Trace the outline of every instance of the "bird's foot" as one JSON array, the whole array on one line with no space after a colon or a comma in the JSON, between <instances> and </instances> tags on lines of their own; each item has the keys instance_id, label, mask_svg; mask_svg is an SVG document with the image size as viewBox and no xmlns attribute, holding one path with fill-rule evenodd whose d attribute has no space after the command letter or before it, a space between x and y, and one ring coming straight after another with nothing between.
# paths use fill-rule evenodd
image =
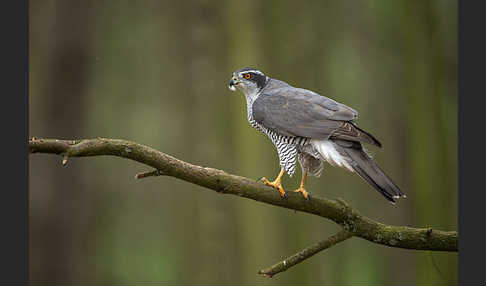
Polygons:
<instances>
[{"instance_id":1,"label":"bird's foot","mask_svg":"<svg viewBox=\"0 0 486 286\"><path fill-rule=\"evenodd\" d=\"M285 191L282 186L280 179L279 181L278 179L272 182L271 182L267 179L264 177L263 177L259 180L262 181L265 185L270 186L276 189L280 192L280 196L283 198L287 198L287 195Z\"/></svg>"},{"instance_id":2,"label":"bird's foot","mask_svg":"<svg viewBox=\"0 0 486 286\"><path fill-rule=\"evenodd\" d=\"M295 192L298 192L302 194L304 198L308 201L310 200L310 195L306 190L305 188L301 186L299 189L295 190Z\"/></svg>"}]
</instances>

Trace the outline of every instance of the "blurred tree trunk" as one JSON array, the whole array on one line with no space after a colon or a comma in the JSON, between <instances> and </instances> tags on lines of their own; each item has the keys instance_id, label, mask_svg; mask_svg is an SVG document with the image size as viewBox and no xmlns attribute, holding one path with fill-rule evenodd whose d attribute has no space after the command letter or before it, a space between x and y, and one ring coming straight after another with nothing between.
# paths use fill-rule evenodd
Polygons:
<instances>
[{"instance_id":1,"label":"blurred tree trunk","mask_svg":"<svg viewBox=\"0 0 486 286\"><path fill-rule=\"evenodd\" d=\"M256 15L254 9L261 2L253 0L244 3L233 1L225 1L225 11L227 19L226 32L228 36L227 73L224 84L226 89L232 72L240 68L249 66L258 67L262 61L261 44L258 38L258 29L257 24L254 20ZM264 174L262 170L272 170L268 163L272 154L267 154L266 149L261 143L259 136L248 124L247 115L246 101L243 95L238 90L231 98L231 102L228 108L231 112L232 135L233 139L232 144L236 169L235 173L257 179L258 177L265 176L271 177L277 174L269 173ZM257 264L250 257L260 256L262 261L269 258L262 246L267 244L271 241L279 243L269 237L273 233L274 225L267 224L271 217L257 205L248 203L238 204L236 222L239 227L238 232L238 257L241 273L256 273L254 269L258 269ZM238 284L243 285L251 284L253 279L247 275L241 275ZM276 173L278 167L274 164Z\"/></svg>"},{"instance_id":2,"label":"blurred tree trunk","mask_svg":"<svg viewBox=\"0 0 486 286\"><path fill-rule=\"evenodd\" d=\"M405 80L408 85L407 93L408 97L407 105L409 110L407 119L410 123L407 130L409 145L411 180L412 200L415 205L415 223L430 226L450 229L455 227L454 218L443 215L443 209L454 209L453 202L456 189L455 170L450 166L455 159L450 155L455 154L456 143L445 140L456 125L443 118L453 118L457 116L450 113L448 104L454 102L449 97L455 97L455 90L449 90L442 88L449 85L445 80L453 67L444 65L444 51L442 47L438 15L437 7L432 7L431 2L415 1L406 1L403 5L402 19L403 43L406 50L405 57ZM422 252L419 256L417 267L418 285L443 285L447 281L455 281L457 257L453 255ZM437 270L435 265L437 259Z\"/></svg>"},{"instance_id":3,"label":"blurred tree trunk","mask_svg":"<svg viewBox=\"0 0 486 286\"><path fill-rule=\"evenodd\" d=\"M41 97L40 109L33 112L42 112L44 128L31 128L49 137L68 138L74 134L78 137L89 136L84 129L87 87L90 80L92 57L90 48L92 32L91 19L94 15L90 2L52 1L48 7L39 4L34 1L29 9L45 9L44 13L51 14L52 18L36 17L31 21L30 36L45 46L31 47L31 57L34 62L41 62L47 69L35 69L39 73L31 74L33 86L39 88L38 98L30 99L37 102ZM50 195L31 193L31 205L42 205L50 211L42 216L34 211L30 215L30 237L36 237L30 240L31 246L30 280L33 285L78 285L80 273L76 273L83 261L80 237L81 226L86 220L85 214L77 211L85 208L81 207L87 203L81 167L73 165L74 171L57 178L55 169L44 169L33 175L55 183L50 186ZM32 126L37 127L38 122L31 122ZM37 30L47 27L48 31ZM49 38L39 39L47 34ZM35 13L37 17L42 13Z\"/></svg>"}]
</instances>

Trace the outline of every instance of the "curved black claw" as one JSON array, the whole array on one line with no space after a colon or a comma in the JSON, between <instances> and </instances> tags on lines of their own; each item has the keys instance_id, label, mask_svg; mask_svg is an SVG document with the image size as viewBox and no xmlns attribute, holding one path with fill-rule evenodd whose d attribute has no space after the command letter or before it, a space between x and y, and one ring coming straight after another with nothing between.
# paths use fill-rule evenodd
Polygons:
<instances>
[{"instance_id":1,"label":"curved black claw","mask_svg":"<svg viewBox=\"0 0 486 286\"><path fill-rule=\"evenodd\" d=\"M310 201L311 196L312 195L308 194L306 200L307 203L311 202Z\"/></svg>"}]
</instances>

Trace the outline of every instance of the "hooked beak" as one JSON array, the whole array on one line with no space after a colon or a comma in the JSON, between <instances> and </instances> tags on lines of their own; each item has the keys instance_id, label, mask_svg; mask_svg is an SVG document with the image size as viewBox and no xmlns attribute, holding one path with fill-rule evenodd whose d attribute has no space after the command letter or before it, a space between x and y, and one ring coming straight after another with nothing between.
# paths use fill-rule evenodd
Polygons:
<instances>
[{"instance_id":1,"label":"hooked beak","mask_svg":"<svg viewBox=\"0 0 486 286\"><path fill-rule=\"evenodd\" d=\"M239 83L237 80L238 79L232 78L229 83L229 86L228 86L230 90L234 91L236 90L235 86Z\"/></svg>"}]
</instances>

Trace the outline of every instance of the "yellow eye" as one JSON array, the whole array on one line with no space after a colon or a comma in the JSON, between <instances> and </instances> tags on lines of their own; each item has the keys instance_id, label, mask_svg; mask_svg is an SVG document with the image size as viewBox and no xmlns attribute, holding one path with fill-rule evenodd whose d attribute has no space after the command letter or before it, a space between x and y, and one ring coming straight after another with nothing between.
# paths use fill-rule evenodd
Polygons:
<instances>
[{"instance_id":1,"label":"yellow eye","mask_svg":"<svg viewBox=\"0 0 486 286\"><path fill-rule=\"evenodd\" d=\"M243 75L244 78L248 80L251 79L251 74L249 73L247 73Z\"/></svg>"}]
</instances>

